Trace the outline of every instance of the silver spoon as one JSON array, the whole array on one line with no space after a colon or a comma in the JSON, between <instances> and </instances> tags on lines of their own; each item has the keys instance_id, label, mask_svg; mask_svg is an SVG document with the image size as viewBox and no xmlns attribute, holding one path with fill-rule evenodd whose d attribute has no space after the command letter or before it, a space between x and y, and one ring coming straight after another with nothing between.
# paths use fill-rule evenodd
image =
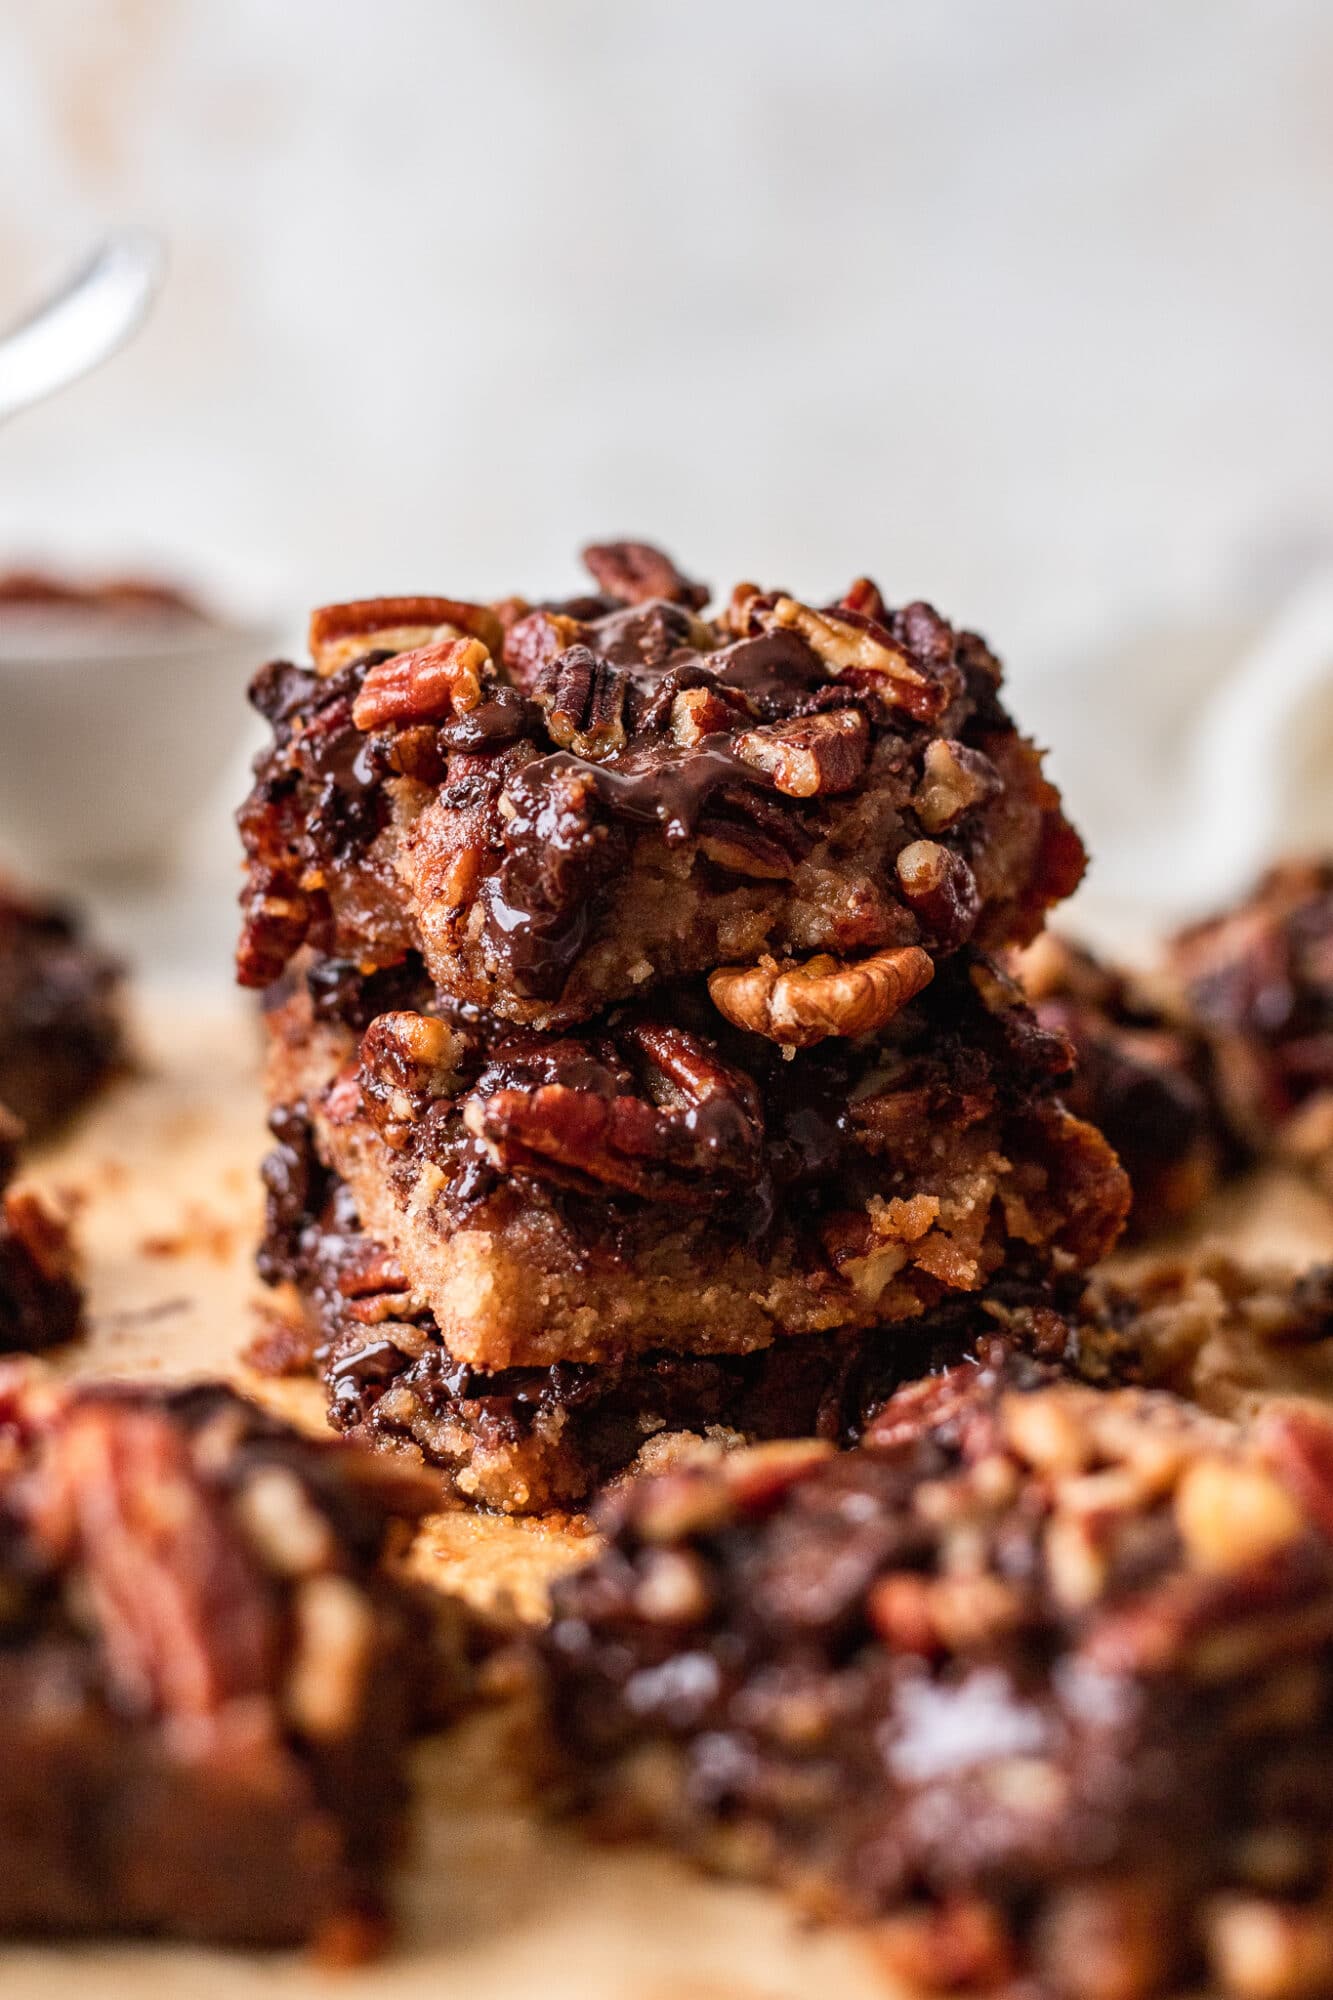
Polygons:
<instances>
[{"instance_id":1,"label":"silver spoon","mask_svg":"<svg viewBox=\"0 0 1333 2000\"><path fill-rule=\"evenodd\" d=\"M0 422L76 380L115 352L141 325L162 283L166 259L160 239L145 230L123 230L109 237L66 285L20 324L0 336Z\"/></svg>"}]
</instances>

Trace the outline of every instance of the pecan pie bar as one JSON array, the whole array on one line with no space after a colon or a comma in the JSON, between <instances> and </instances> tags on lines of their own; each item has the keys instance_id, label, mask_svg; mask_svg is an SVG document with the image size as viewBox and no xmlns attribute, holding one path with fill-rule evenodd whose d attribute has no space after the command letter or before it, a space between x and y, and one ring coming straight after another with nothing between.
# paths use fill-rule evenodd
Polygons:
<instances>
[{"instance_id":1,"label":"pecan pie bar","mask_svg":"<svg viewBox=\"0 0 1333 2000\"><path fill-rule=\"evenodd\" d=\"M1133 1380L1151 1387L1169 1388L1221 1415L1246 1418L1276 1399L1302 1399L1333 1406L1333 1265L1320 1265L1299 1273L1274 1265L1246 1265L1222 1253L1210 1252L1191 1258L1160 1260L1130 1276L1095 1273L1075 1313L1082 1366L1091 1379Z\"/></svg>"},{"instance_id":2,"label":"pecan pie bar","mask_svg":"<svg viewBox=\"0 0 1333 2000\"><path fill-rule=\"evenodd\" d=\"M25 1351L36 1352L68 1341L79 1332L82 1318L82 1292L76 1276L76 1262L66 1223L35 1190L11 1186L18 1160L19 1126L0 1105L0 1352Z\"/></svg>"},{"instance_id":3,"label":"pecan pie bar","mask_svg":"<svg viewBox=\"0 0 1333 2000\"><path fill-rule=\"evenodd\" d=\"M307 1118L281 1111L272 1120L278 1144L268 1161L268 1226L259 1265L268 1282L293 1288L303 1317L278 1319L252 1348L248 1359L264 1373L315 1373L327 1389L329 1423L360 1442L413 1455L445 1472L451 1492L500 1512L531 1513L578 1507L612 1476L702 1436L719 1443L816 1435L847 1444L902 1381L950 1365L1003 1333L1028 1351L1063 1357L1076 1340L1072 1324L1047 1289L1011 1283L940 1308L887 1339L876 1331L795 1336L743 1355L651 1351L596 1365L571 1361L487 1371L453 1359L429 1310L415 1306L402 1270L390 1253L362 1233L348 1189L316 1158Z\"/></svg>"},{"instance_id":4,"label":"pecan pie bar","mask_svg":"<svg viewBox=\"0 0 1333 2000\"><path fill-rule=\"evenodd\" d=\"M1062 1092L1070 1109L1101 1129L1116 1151L1134 1189L1129 1233L1142 1237L1185 1219L1216 1187L1234 1152L1212 1098L1210 1060L1201 1036L1167 1014L1159 1000L1130 975L1064 938L1047 931L1020 957L1020 979L1040 1022L1066 1035L1075 1051L1076 1069Z\"/></svg>"},{"instance_id":5,"label":"pecan pie bar","mask_svg":"<svg viewBox=\"0 0 1333 2000\"><path fill-rule=\"evenodd\" d=\"M120 970L116 963L82 936L75 917L61 906L34 900L0 877L0 1102L21 1119L30 1137L40 1137L78 1108L124 1057L119 1001Z\"/></svg>"},{"instance_id":6,"label":"pecan pie bar","mask_svg":"<svg viewBox=\"0 0 1333 2000\"><path fill-rule=\"evenodd\" d=\"M220 1386L171 1391L118 1384L59 1391L12 1364L0 1379L0 1931L164 1934L269 1948L312 1941L333 1957L362 1956L382 1931L384 1874L396 1845L405 1797L404 1754L412 1733L464 1685L466 1644L378 1565L395 1517L415 1517L429 1496L418 1475L345 1446L308 1442Z\"/></svg>"},{"instance_id":7,"label":"pecan pie bar","mask_svg":"<svg viewBox=\"0 0 1333 2000\"><path fill-rule=\"evenodd\" d=\"M301 944L367 968L387 968L418 952L437 987L519 1025L564 1028L669 979L767 962L799 1004L768 1016L766 991L732 995L744 1022L798 1046L820 1035L825 1004L842 1011L848 998L815 991L851 960L860 1029L881 1025L962 944L991 949L1032 937L1047 907L1078 884L1085 856L1031 745L1017 733L1000 700L1000 666L984 644L919 603L892 611L864 579L823 610L744 584L712 621L701 613L708 594L644 545L617 544L585 551L598 593L559 604L482 606L440 598L383 599L324 608L311 621L312 670L276 663L260 672L251 696L274 732L239 820L248 862L238 974L245 985L271 985Z\"/></svg>"},{"instance_id":8,"label":"pecan pie bar","mask_svg":"<svg viewBox=\"0 0 1333 2000\"><path fill-rule=\"evenodd\" d=\"M554 1621L541 1646L551 1728L569 1755L570 1782L604 1825L654 1829L717 1866L785 1883L815 1913L865 1922L890 1969L911 1988L1125 2000L1205 1988L1244 2000L1312 2000L1333 1990L1333 1810L1325 1777L1333 1745L1333 1434L1328 1418L1283 1412L1241 1429L1160 1392L1091 1390L1011 1359L908 1388L888 1406L862 1449L838 1455L815 1442L764 1446L627 1486L602 1508L610 1551L555 1587Z\"/></svg>"},{"instance_id":9,"label":"pecan pie bar","mask_svg":"<svg viewBox=\"0 0 1333 2000\"><path fill-rule=\"evenodd\" d=\"M1220 1108L1238 1143L1260 1158L1274 1157L1308 1169L1333 1193L1333 861L1294 858L1270 870L1242 903L1180 933L1171 941L1167 964L1182 1014L1206 1040L1212 1058L1212 1085Z\"/></svg>"},{"instance_id":10,"label":"pecan pie bar","mask_svg":"<svg viewBox=\"0 0 1333 2000\"><path fill-rule=\"evenodd\" d=\"M271 1008L270 1102L307 1116L320 1160L347 1184L366 1232L389 1250L403 1276L405 1317L428 1310L453 1360L487 1372L557 1362L617 1362L655 1350L742 1355L783 1336L853 1331L915 1317L999 1277L1031 1278L1095 1261L1115 1240L1129 1196L1123 1175L1103 1137L1069 1114L1055 1092L1070 1060L1064 1040L1040 1030L1015 987L988 963L962 954L942 968L928 992L874 1036L828 1038L787 1062L775 1042L731 1028L700 984L655 994L661 1012L625 1007L575 1034L548 1036L443 1008L438 996L380 1013L354 978L355 1006L373 1014L362 1035L344 1018L326 965Z\"/></svg>"}]
</instances>

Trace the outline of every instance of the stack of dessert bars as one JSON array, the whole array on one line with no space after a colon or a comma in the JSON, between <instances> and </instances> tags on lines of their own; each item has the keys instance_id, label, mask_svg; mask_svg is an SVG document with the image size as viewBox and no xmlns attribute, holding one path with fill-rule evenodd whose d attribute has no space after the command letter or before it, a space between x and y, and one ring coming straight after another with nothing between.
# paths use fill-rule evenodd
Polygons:
<instances>
[{"instance_id":1,"label":"stack of dessert bars","mask_svg":"<svg viewBox=\"0 0 1333 2000\"><path fill-rule=\"evenodd\" d=\"M262 1275L298 1297L302 1315L258 1345L263 1366L322 1376L335 1428L423 1457L463 1496L513 1512L572 1507L619 1470L662 1461L678 1436L852 1440L897 1384L959 1358L989 1333L1049 1354L1066 1339L1061 1294L1117 1237L1129 1190L1109 1145L1060 1101L1069 1044L1037 1023L1002 961L1078 883L1085 856L1033 749L1005 712L995 656L921 602L894 611L866 579L824 608L745 584L710 618L707 593L645 544L587 549L594 592L556 604L397 597L326 607L311 619L312 667L266 666L251 691L273 734L239 818L248 861L239 978L266 992L272 1134Z\"/></svg>"}]
</instances>

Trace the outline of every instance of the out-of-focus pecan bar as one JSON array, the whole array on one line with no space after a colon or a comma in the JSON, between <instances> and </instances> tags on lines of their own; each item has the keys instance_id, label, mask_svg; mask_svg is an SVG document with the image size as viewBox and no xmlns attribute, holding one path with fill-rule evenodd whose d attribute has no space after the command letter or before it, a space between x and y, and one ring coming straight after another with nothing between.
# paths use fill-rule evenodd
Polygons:
<instances>
[{"instance_id":1,"label":"out-of-focus pecan bar","mask_svg":"<svg viewBox=\"0 0 1333 2000\"><path fill-rule=\"evenodd\" d=\"M1237 906L1179 933L1170 944L1166 966L1183 1016L1206 1040L1212 1057L1212 1084L1220 1108L1238 1142L1258 1158L1275 1157L1308 1169L1333 1193L1333 861L1295 858L1272 868Z\"/></svg>"},{"instance_id":2,"label":"out-of-focus pecan bar","mask_svg":"<svg viewBox=\"0 0 1333 2000\"><path fill-rule=\"evenodd\" d=\"M1169 1388L1222 1415L1247 1418L1277 1399L1302 1399L1333 1407L1333 1266L1323 1265L1298 1273L1277 1265L1245 1265L1222 1253L1209 1252L1190 1258L1166 1259L1130 1275L1095 1273L1076 1312L1083 1369L1091 1379L1136 1381L1147 1386Z\"/></svg>"},{"instance_id":3,"label":"out-of-focus pecan bar","mask_svg":"<svg viewBox=\"0 0 1333 2000\"><path fill-rule=\"evenodd\" d=\"M1333 1742L1333 1434L1328 1418L1282 1412L1243 1430L1159 1392L1091 1390L1013 1361L912 1386L886 1408L864 1448L840 1455L814 1444L768 1446L631 1485L603 1509L609 1553L556 1586L553 1622L542 1646L552 1730L569 1755L570 1781L605 1823L649 1828L722 1867L787 1883L814 1912L866 1922L892 1971L914 1989L1043 1994L1055 2000L1127 2000L1203 1988L1245 2000L1310 2000L1333 1989L1333 1813L1324 1776Z\"/></svg>"},{"instance_id":4,"label":"out-of-focus pecan bar","mask_svg":"<svg viewBox=\"0 0 1333 2000\"><path fill-rule=\"evenodd\" d=\"M1134 977L1066 939L1046 931L1020 958L1020 978L1040 1022L1068 1036L1078 1064L1063 1093L1070 1109L1102 1130L1119 1156L1133 1187L1130 1233L1143 1237L1185 1219L1214 1190L1234 1151L1212 1098L1209 1057L1202 1038L1166 1013L1158 998Z\"/></svg>"},{"instance_id":5,"label":"out-of-focus pecan bar","mask_svg":"<svg viewBox=\"0 0 1333 2000\"><path fill-rule=\"evenodd\" d=\"M381 969L419 951L437 987L520 1025L566 1027L668 979L770 960L798 976L808 961L916 952L916 983L964 943L990 949L1032 937L1046 908L1077 885L1085 857L1033 750L1000 704L1000 666L979 638L956 631L924 603L892 611L865 580L823 610L743 584L715 620L701 616L702 592L653 549L620 543L587 552L600 593L558 605L486 607L433 598L376 600L317 611L311 627L312 670L277 663L260 672L251 696L274 730L239 820L249 862L238 975L250 986L273 983L299 946Z\"/></svg>"},{"instance_id":6,"label":"out-of-focus pecan bar","mask_svg":"<svg viewBox=\"0 0 1333 2000\"><path fill-rule=\"evenodd\" d=\"M21 1119L30 1137L41 1137L80 1106L123 1058L123 1031L119 1007L120 970L115 961L84 938L73 914L64 907L31 898L0 877L0 1102Z\"/></svg>"},{"instance_id":7,"label":"out-of-focus pecan bar","mask_svg":"<svg viewBox=\"0 0 1333 2000\"><path fill-rule=\"evenodd\" d=\"M374 1014L363 1035L338 1014L338 988L324 965L272 1010L271 1102L304 1109L320 1160L346 1182L367 1232L394 1255L417 1308L429 1310L454 1360L488 1371L558 1362L617 1362L646 1351L745 1354L784 1336L849 1331L912 1318L1000 1277L1029 1278L1094 1262L1115 1240L1129 1196L1124 1177L1104 1139L1065 1110L1056 1092L1070 1060L1066 1043L1038 1028L1015 987L986 962L959 956L877 1036L826 1039L788 1063L775 1042L732 1029L698 985L658 996L663 1013L625 1008L575 1035L553 1036L481 1022L427 994L422 1005ZM364 983L353 977L354 1013L366 1006ZM281 1188L292 1171L280 1158L270 1170Z\"/></svg>"},{"instance_id":8,"label":"out-of-focus pecan bar","mask_svg":"<svg viewBox=\"0 0 1333 2000\"><path fill-rule=\"evenodd\" d=\"M220 1386L167 1390L116 1384L59 1391L12 1364L0 1380L0 1932L165 1934L270 1948L311 1941L335 1957L361 1957L383 1932L385 1870L396 1848L405 1796L404 1754L412 1734L465 1684L466 1642L379 1565L395 1521L422 1512L431 1488L407 1469L340 1445L307 1441Z\"/></svg>"},{"instance_id":9,"label":"out-of-focus pecan bar","mask_svg":"<svg viewBox=\"0 0 1333 2000\"><path fill-rule=\"evenodd\" d=\"M410 1454L443 1471L452 1492L501 1512L532 1513L577 1507L612 1476L702 1438L728 1448L744 1440L813 1436L848 1444L902 1381L952 1365L1002 1338L1032 1352L1063 1357L1074 1345L1073 1323L1046 1289L1002 1284L980 1301L967 1296L886 1337L877 1331L796 1336L744 1355L652 1351L597 1365L568 1361L488 1372L453 1359L430 1312L417 1306L397 1259L361 1232L349 1191L315 1157L306 1119L281 1111L274 1120L280 1143L269 1161L269 1228L259 1260L266 1278L294 1289L303 1320L276 1319L251 1351L250 1360L266 1373L316 1373L327 1389L329 1422L361 1443Z\"/></svg>"},{"instance_id":10,"label":"out-of-focus pecan bar","mask_svg":"<svg viewBox=\"0 0 1333 2000\"><path fill-rule=\"evenodd\" d=\"M76 1258L66 1222L35 1189L11 1186L17 1166L20 1127L0 1105L0 1352L25 1351L36 1352L72 1339L81 1328L82 1292L77 1277Z\"/></svg>"}]
</instances>

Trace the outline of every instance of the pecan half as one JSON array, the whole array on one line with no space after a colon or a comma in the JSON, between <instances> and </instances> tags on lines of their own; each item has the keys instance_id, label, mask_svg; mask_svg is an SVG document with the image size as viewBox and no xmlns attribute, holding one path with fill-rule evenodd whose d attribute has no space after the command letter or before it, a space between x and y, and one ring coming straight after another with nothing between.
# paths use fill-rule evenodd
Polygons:
<instances>
[{"instance_id":1,"label":"pecan half","mask_svg":"<svg viewBox=\"0 0 1333 2000\"><path fill-rule=\"evenodd\" d=\"M886 1025L930 982L935 968L929 955L917 946L881 951L859 961L845 962L823 953L801 963L763 958L756 966L716 970L709 978L709 994L721 1013L736 1026L792 1048L807 1047L833 1036L848 1037L870 1033Z\"/></svg>"},{"instance_id":2,"label":"pecan half","mask_svg":"<svg viewBox=\"0 0 1333 2000\"><path fill-rule=\"evenodd\" d=\"M59 1557L76 1548L85 1570L116 1683L128 1703L171 1715L202 1718L215 1713L227 1702L266 1690L279 1637L274 1616L236 1540L222 1497L205 1487L191 1458L188 1441L165 1416L147 1409L92 1407L72 1413L45 1464L31 1500L34 1528Z\"/></svg>"},{"instance_id":3,"label":"pecan half","mask_svg":"<svg viewBox=\"0 0 1333 2000\"><path fill-rule=\"evenodd\" d=\"M625 747L624 707L628 684L625 674L583 644L575 644L545 665L533 684L533 697L545 713L547 732L555 743L579 756L595 760Z\"/></svg>"},{"instance_id":4,"label":"pecan half","mask_svg":"<svg viewBox=\"0 0 1333 2000\"><path fill-rule=\"evenodd\" d=\"M632 541L589 545L582 550L582 561L605 594L635 605L660 598L698 610L708 603L710 588L685 577L665 554L649 544Z\"/></svg>"},{"instance_id":5,"label":"pecan half","mask_svg":"<svg viewBox=\"0 0 1333 2000\"><path fill-rule=\"evenodd\" d=\"M476 708L491 670L489 651L481 641L471 637L448 639L400 653L371 667L352 706L352 718L359 731L368 732L389 726L447 720Z\"/></svg>"},{"instance_id":6,"label":"pecan half","mask_svg":"<svg viewBox=\"0 0 1333 2000\"><path fill-rule=\"evenodd\" d=\"M459 1065L469 1046L467 1038L436 1017L407 1011L380 1014L370 1025L362 1039L360 1081L364 1104L386 1143L401 1150L413 1126L435 1100L456 1094L460 1086Z\"/></svg>"},{"instance_id":7,"label":"pecan half","mask_svg":"<svg viewBox=\"0 0 1333 2000\"><path fill-rule=\"evenodd\" d=\"M611 1087L610 1072L603 1072L604 1088L553 1083L474 1094L464 1105L464 1122L502 1172L524 1172L582 1192L609 1189L692 1208L710 1207L724 1187L752 1185L761 1170L762 1112L753 1084L720 1060L707 1045L680 1029L646 1025L626 1031L626 1038L647 1059L662 1080L654 1097Z\"/></svg>"},{"instance_id":8,"label":"pecan half","mask_svg":"<svg viewBox=\"0 0 1333 2000\"><path fill-rule=\"evenodd\" d=\"M500 621L491 607L443 598L422 596L362 600L320 607L311 614L308 641L315 670L325 677L370 650L390 650L396 653L468 634L481 640L490 652L499 655L504 635Z\"/></svg>"},{"instance_id":9,"label":"pecan half","mask_svg":"<svg viewBox=\"0 0 1333 2000\"><path fill-rule=\"evenodd\" d=\"M772 796L753 787L725 787L717 796L716 808L701 815L695 833L700 852L717 866L749 879L770 880L791 879L813 843L811 835L794 813Z\"/></svg>"},{"instance_id":10,"label":"pecan half","mask_svg":"<svg viewBox=\"0 0 1333 2000\"><path fill-rule=\"evenodd\" d=\"M869 750L869 723L860 709L841 708L747 731L739 737L735 745L738 756L770 776L776 788L787 795L802 798L842 794L855 788L864 770Z\"/></svg>"}]
</instances>

